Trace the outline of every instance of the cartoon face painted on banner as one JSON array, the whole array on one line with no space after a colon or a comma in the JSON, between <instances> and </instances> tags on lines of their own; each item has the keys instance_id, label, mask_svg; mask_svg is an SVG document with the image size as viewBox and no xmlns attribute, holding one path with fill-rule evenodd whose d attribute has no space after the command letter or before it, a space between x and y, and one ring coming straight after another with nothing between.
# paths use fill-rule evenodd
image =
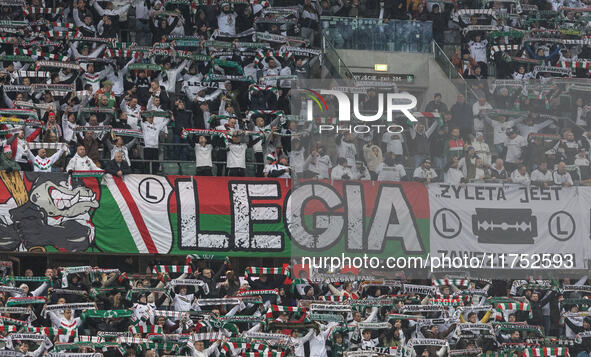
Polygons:
<instances>
[{"instance_id":1,"label":"cartoon face painted on banner","mask_svg":"<svg viewBox=\"0 0 591 357\"><path fill-rule=\"evenodd\" d=\"M90 189L84 186L80 186L72 188L64 181L57 183L50 181L46 181L39 184L36 182L34 187L30 195L30 200L38 206L46 211L49 216L54 217L60 216L67 217L75 217L89 212L91 208L98 208L98 202L96 199L96 194Z\"/></svg>"},{"instance_id":2,"label":"cartoon face painted on banner","mask_svg":"<svg viewBox=\"0 0 591 357\"><path fill-rule=\"evenodd\" d=\"M94 185L95 190L85 186L84 180L78 179L69 183L65 174L40 175L33 173L27 173L23 180L22 172L0 175L7 191L11 194L11 198L4 203L0 205L0 250L8 251L21 250L38 250L45 251L46 247L50 246L62 251L84 251L88 249L95 236L95 230L91 220L92 211L100 206L97 197L98 185Z\"/></svg>"}]
</instances>

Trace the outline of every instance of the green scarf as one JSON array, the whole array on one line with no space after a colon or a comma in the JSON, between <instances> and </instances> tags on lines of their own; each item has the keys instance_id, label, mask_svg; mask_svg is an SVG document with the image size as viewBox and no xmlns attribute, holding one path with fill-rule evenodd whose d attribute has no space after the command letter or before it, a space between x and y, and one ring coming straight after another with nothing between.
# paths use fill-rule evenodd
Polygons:
<instances>
[{"instance_id":1,"label":"green scarf","mask_svg":"<svg viewBox=\"0 0 591 357\"><path fill-rule=\"evenodd\" d=\"M130 309L122 309L118 310L88 310L82 313L83 321L84 319L93 318L103 319L110 318L127 318L133 316L133 311Z\"/></svg>"}]
</instances>

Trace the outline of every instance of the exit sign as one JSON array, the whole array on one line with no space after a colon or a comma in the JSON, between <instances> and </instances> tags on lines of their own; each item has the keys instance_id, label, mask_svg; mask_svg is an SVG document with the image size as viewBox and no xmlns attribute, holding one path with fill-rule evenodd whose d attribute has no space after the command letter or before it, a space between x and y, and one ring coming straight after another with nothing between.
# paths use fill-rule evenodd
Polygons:
<instances>
[{"instance_id":1,"label":"exit sign","mask_svg":"<svg viewBox=\"0 0 591 357\"><path fill-rule=\"evenodd\" d=\"M410 83L414 83L414 74L399 74L377 73L353 73L353 79L357 81L370 81L374 82L397 83L403 83L401 82Z\"/></svg>"}]
</instances>

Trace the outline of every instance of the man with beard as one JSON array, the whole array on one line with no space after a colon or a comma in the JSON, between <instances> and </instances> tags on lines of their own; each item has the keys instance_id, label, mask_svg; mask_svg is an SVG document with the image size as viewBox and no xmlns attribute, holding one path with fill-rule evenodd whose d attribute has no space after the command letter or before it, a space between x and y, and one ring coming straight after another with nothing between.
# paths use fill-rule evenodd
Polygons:
<instances>
[{"instance_id":1,"label":"man with beard","mask_svg":"<svg viewBox=\"0 0 591 357\"><path fill-rule=\"evenodd\" d=\"M426 105L425 110L427 112L435 112L442 113L447 111L447 105L441 101L442 97L441 93L435 93L434 98L435 99L431 101Z\"/></svg>"},{"instance_id":2,"label":"man with beard","mask_svg":"<svg viewBox=\"0 0 591 357\"><path fill-rule=\"evenodd\" d=\"M28 145L26 151L27 156L33 167L34 172L52 172L52 167L59 159L63 154L66 151L63 146L60 146L59 150L54 154L47 158L47 153L45 148L40 148L35 157L30 150Z\"/></svg>"},{"instance_id":3,"label":"man with beard","mask_svg":"<svg viewBox=\"0 0 591 357\"><path fill-rule=\"evenodd\" d=\"M431 166L431 162L429 159L425 159L422 165L416 168L413 174L413 178L415 181L422 182L428 184L435 180L438 176L434 169Z\"/></svg>"},{"instance_id":4,"label":"man with beard","mask_svg":"<svg viewBox=\"0 0 591 357\"><path fill-rule=\"evenodd\" d=\"M216 32L227 33L225 34L236 35L236 18L239 16L233 11L229 2L222 2L220 5L220 10L221 10L217 16L217 28Z\"/></svg>"}]
</instances>

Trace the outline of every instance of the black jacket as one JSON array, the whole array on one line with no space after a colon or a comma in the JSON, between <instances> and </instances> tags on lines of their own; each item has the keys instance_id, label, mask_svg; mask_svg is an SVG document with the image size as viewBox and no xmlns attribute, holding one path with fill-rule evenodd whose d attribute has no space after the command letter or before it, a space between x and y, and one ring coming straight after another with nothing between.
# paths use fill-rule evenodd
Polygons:
<instances>
[{"instance_id":1,"label":"black jacket","mask_svg":"<svg viewBox=\"0 0 591 357\"><path fill-rule=\"evenodd\" d=\"M576 344L574 348L574 350L575 350L573 355L575 355L580 352L587 352L591 351L591 338L587 337L586 338L582 338L582 343L580 344ZM577 334L583 332L588 331L590 331L585 329L581 326L575 325L569 318L565 318L565 322L571 330Z\"/></svg>"},{"instance_id":2,"label":"black jacket","mask_svg":"<svg viewBox=\"0 0 591 357\"><path fill-rule=\"evenodd\" d=\"M194 128L193 117L193 113L187 110L179 111L175 110L173 114L175 119L174 126L174 131L175 135L180 135L183 129L188 128Z\"/></svg>"},{"instance_id":3,"label":"black jacket","mask_svg":"<svg viewBox=\"0 0 591 357\"><path fill-rule=\"evenodd\" d=\"M555 292L551 292L545 296L541 299L536 302L530 301L531 310L532 318L528 320L528 323L532 325L544 326L544 318L542 309L545 305L549 303L556 293Z\"/></svg>"},{"instance_id":4,"label":"black jacket","mask_svg":"<svg viewBox=\"0 0 591 357\"><path fill-rule=\"evenodd\" d=\"M472 108L468 104L464 103L460 104L461 103L455 103L451 108L452 120L453 124L460 128L472 130L473 126L473 121Z\"/></svg>"},{"instance_id":5,"label":"black jacket","mask_svg":"<svg viewBox=\"0 0 591 357\"><path fill-rule=\"evenodd\" d=\"M132 173L131 172L130 168L126 161L122 161L121 163L117 163L114 159L107 162L105 169L106 172L114 176L116 176L118 171L122 171L124 175Z\"/></svg>"},{"instance_id":6,"label":"black jacket","mask_svg":"<svg viewBox=\"0 0 591 357\"><path fill-rule=\"evenodd\" d=\"M198 279L202 281L208 285L209 290L209 294L205 295L206 294L202 295L202 297L211 298L215 298L219 297L219 289L217 288L217 284L220 276L226 271L226 265L224 264L218 271L214 273L211 278L207 278L203 276L199 276L199 278ZM213 269L212 272L213 273Z\"/></svg>"}]
</instances>

